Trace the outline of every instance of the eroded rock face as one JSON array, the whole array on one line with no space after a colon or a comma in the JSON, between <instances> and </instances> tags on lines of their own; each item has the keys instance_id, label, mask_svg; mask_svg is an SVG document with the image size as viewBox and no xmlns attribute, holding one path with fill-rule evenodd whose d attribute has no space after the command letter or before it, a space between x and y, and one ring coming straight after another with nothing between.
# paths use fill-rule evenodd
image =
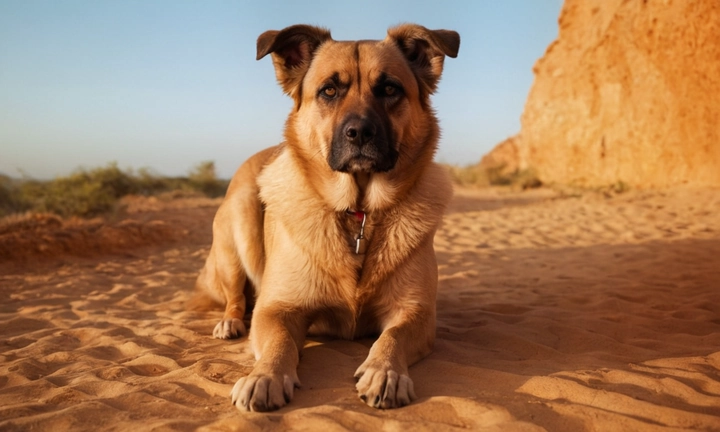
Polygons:
<instances>
[{"instance_id":1,"label":"eroded rock face","mask_svg":"<svg viewBox=\"0 0 720 432\"><path fill-rule=\"evenodd\" d=\"M517 137L510 137L499 144L489 153L484 156L479 163L479 167L487 171L493 170L497 170L499 175L509 175L519 170L519 161Z\"/></svg>"},{"instance_id":2,"label":"eroded rock face","mask_svg":"<svg viewBox=\"0 0 720 432\"><path fill-rule=\"evenodd\" d=\"M533 167L544 182L575 183L585 185L604 185L622 181L634 186L701 185L720 185L720 0L566 0L559 21L559 36L533 68L536 76L522 118L522 127L517 144L520 169Z\"/></svg>"}]
</instances>

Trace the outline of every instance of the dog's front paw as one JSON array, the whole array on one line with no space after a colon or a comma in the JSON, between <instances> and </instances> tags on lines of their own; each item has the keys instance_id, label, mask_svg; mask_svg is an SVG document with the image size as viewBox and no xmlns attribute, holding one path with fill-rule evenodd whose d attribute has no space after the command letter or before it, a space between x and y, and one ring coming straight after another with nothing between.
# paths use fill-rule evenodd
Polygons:
<instances>
[{"instance_id":1,"label":"dog's front paw","mask_svg":"<svg viewBox=\"0 0 720 432\"><path fill-rule=\"evenodd\" d=\"M259 412L272 411L280 408L289 403L293 396L294 388L300 385L298 378L296 376L282 375L258 374L251 373L249 376L239 379L232 389L230 394L233 405L242 410Z\"/></svg>"},{"instance_id":2,"label":"dog's front paw","mask_svg":"<svg viewBox=\"0 0 720 432\"><path fill-rule=\"evenodd\" d=\"M355 378L359 379L356 386L359 396L365 403L372 407L384 409L397 408L407 405L416 398L412 381L407 374L399 374L395 371L385 367L366 367L363 365L355 372Z\"/></svg>"},{"instance_id":3,"label":"dog's front paw","mask_svg":"<svg viewBox=\"0 0 720 432\"><path fill-rule=\"evenodd\" d=\"M219 322L215 327L213 331L213 338L224 339L238 338L243 336L247 333L245 325L241 319L234 318L232 319L224 319Z\"/></svg>"}]
</instances>

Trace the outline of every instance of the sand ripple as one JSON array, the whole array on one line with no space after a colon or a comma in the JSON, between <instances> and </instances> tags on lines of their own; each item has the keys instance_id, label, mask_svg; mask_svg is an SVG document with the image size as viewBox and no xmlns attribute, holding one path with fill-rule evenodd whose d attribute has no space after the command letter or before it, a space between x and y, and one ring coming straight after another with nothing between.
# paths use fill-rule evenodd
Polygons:
<instances>
[{"instance_id":1,"label":"sand ripple","mask_svg":"<svg viewBox=\"0 0 720 432\"><path fill-rule=\"evenodd\" d=\"M440 271L436 349L432 355L411 369L419 401L401 410L377 411L362 404L355 394L352 373L365 356L372 341L308 340L298 374L304 386L289 406L274 414L239 413L230 405L228 393L233 383L251 370L254 361L246 339L231 342L211 339L211 330L222 313L185 310L193 281L208 251L211 212L183 214L184 209L173 209L172 224L187 235L171 243L125 251L121 254L60 258L32 263L0 263L0 289L5 299L0 306L0 430L326 430L413 430L568 431L597 430L720 430L720 192L712 190L638 191L608 198L596 193L571 198L546 191L518 194L492 190L459 192L436 239Z\"/></svg>"}]
</instances>

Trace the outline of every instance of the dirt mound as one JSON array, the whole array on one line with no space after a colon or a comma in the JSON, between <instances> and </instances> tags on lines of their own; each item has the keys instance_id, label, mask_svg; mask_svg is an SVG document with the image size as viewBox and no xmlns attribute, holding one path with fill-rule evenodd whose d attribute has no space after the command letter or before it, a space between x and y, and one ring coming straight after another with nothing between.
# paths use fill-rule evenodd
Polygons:
<instances>
[{"instance_id":1,"label":"dirt mound","mask_svg":"<svg viewBox=\"0 0 720 432\"><path fill-rule=\"evenodd\" d=\"M123 199L117 214L93 219L70 218L64 219L52 214L43 214L33 213L10 216L0 220L0 261L23 261L64 256L65 255L85 257L125 251L142 246L157 245L184 239L197 242L206 241L210 234L210 227L206 220L211 219L221 200L195 197L175 199L160 199L153 197L131 196ZM205 222L200 227L198 221Z\"/></svg>"},{"instance_id":2,"label":"dirt mound","mask_svg":"<svg viewBox=\"0 0 720 432\"><path fill-rule=\"evenodd\" d=\"M150 221L145 223L131 219L126 219L116 223L111 223L100 218L89 220L74 219L63 220L54 215L40 214L29 214L15 217L0 224L0 260L24 260L32 258L66 255L85 256L115 252L144 245L161 243L175 238L175 232L163 221Z\"/></svg>"}]
</instances>

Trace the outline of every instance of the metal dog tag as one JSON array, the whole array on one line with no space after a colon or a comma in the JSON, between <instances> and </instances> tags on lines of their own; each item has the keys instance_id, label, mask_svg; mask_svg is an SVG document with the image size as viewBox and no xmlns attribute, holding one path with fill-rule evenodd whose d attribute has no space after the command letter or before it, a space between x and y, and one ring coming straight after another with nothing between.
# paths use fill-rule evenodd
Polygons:
<instances>
[{"instance_id":1,"label":"metal dog tag","mask_svg":"<svg viewBox=\"0 0 720 432\"><path fill-rule=\"evenodd\" d=\"M364 237L364 229L366 221L366 213L362 211L362 218L360 232L358 236L356 236L356 240L355 253L359 255L366 253L367 245L367 241Z\"/></svg>"},{"instance_id":2,"label":"metal dog tag","mask_svg":"<svg viewBox=\"0 0 720 432\"><path fill-rule=\"evenodd\" d=\"M359 255L361 254L365 254L366 253L367 243L366 239L362 237L358 237L357 239L356 237L356 242L355 253Z\"/></svg>"}]
</instances>

